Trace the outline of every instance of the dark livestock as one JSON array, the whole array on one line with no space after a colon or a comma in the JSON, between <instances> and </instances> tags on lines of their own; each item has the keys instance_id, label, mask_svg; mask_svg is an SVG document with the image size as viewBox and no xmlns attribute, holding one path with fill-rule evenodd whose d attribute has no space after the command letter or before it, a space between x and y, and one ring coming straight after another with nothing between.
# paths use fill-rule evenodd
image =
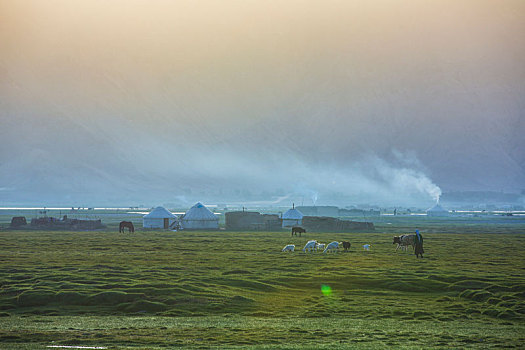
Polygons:
<instances>
[{"instance_id":1,"label":"dark livestock","mask_svg":"<svg viewBox=\"0 0 525 350\"><path fill-rule=\"evenodd\" d=\"M342 243L344 250L344 251L348 251L350 249L351 245L351 243L347 241L343 241Z\"/></svg>"},{"instance_id":2,"label":"dark livestock","mask_svg":"<svg viewBox=\"0 0 525 350\"><path fill-rule=\"evenodd\" d=\"M296 237L298 232L299 234L300 237L302 233L306 233L306 230L304 228L300 227L292 227L291 235L293 236L295 233Z\"/></svg>"},{"instance_id":3,"label":"dark livestock","mask_svg":"<svg viewBox=\"0 0 525 350\"><path fill-rule=\"evenodd\" d=\"M119 233L124 233L125 229L127 228L129 231L129 233L133 233L135 231L133 223L128 221L121 221L119 225Z\"/></svg>"},{"instance_id":4,"label":"dark livestock","mask_svg":"<svg viewBox=\"0 0 525 350\"><path fill-rule=\"evenodd\" d=\"M408 235L394 236L393 244L397 244L396 248L396 252L401 247L404 251L409 246L415 247L415 235L411 234L412 235Z\"/></svg>"}]
</instances>

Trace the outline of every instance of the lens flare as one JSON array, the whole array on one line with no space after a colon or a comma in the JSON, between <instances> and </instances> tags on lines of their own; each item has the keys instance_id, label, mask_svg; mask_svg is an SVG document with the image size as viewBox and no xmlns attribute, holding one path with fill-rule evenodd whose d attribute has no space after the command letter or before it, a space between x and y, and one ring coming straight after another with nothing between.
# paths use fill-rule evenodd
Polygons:
<instances>
[{"instance_id":1,"label":"lens flare","mask_svg":"<svg viewBox=\"0 0 525 350\"><path fill-rule=\"evenodd\" d=\"M332 294L332 290L330 286L326 285L322 284L324 285L321 285L321 292L322 292L324 296L330 296Z\"/></svg>"}]
</instances>

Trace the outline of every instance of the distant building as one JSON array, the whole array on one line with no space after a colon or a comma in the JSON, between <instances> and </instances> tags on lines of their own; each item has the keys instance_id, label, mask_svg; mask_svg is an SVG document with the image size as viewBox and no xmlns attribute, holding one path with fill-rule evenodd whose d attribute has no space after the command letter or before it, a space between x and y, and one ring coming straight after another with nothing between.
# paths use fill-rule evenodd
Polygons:
<instances>
[{"instance_id":1,"label":"distant building","mask_svg":"<svg viewBox=\"0 0 525 350\"><path fill-rule=\"evenodd\" d=\"M258 212L238 211L234 211L225 213L225 220L226 230L249 230L256 231L254 230L276 231L281 229L281 221L277 215L267 214L262 214Z\"/></svg>"},{"instance_id":2,"label":"distant building","mask_svg":"<svg viewBox=\"0 0 525 350\"><path fill-rule=\"evenodd\" d=\"M23 217L12 217L12 219L10 225L11 228L23 226L27 225L27 223L26 218L22 216Z\"/></svg>"},{"instance_id":3,"label":"distant building","mask_svg":"<svg viewBox=\"0 0 525 350\"><path fill-rule=\"evenodd\" d=\"M304 215L297 209L293 206L293 208L285 212L282 216L282 227L287 227L300 226L302 223L302 219Z\"/></svg>"},{"instance_id":4,"label":"distant building","mask_svg":"<svg viewBox=\"0 0 525 350\"><path fill-rule=\"evenodd\" d=\"M180 219L180 223L182 228L188 230L217 230L219 227L219 221L218 217L214 214L200 202L198 202L185 213Z\"/></svg>"},{"instance_id":5,"label":"distant building","mask_svg":"<svg viewBox=\"0 0 525 350\"><path fill-rule=\"evenodd\" d=\"M426 212L428 217L445 217L450 216L450 215L449 211L445 209L438 203L433 207L427 210Z\"/></svg>"},{"instance_id":6,"label":"distant building","mask_svg":"<svg viewBox=\"0 0 525 350\"><path fill-rule=\"evenodd\" d=\"M38 218L33 218L30 225L32 229L59 230L93 230L100 229L105 227L102 223L100 219L96 220L89 220L71 219L67 218L67 215L64 215L63 218L59 218L51 217L46 216Z\"/></svg>"},{"instance_id":7,"label":"distant building","mask_svg":"<svg viewBox=\"0 0 525 350\"><path fill-rule=\"evenodd\" d=\"M143 228L153 228L168 229L177 221L177 217L162 206L158 206L149 213L143 216Z\"/></svg>"}]
</instances>

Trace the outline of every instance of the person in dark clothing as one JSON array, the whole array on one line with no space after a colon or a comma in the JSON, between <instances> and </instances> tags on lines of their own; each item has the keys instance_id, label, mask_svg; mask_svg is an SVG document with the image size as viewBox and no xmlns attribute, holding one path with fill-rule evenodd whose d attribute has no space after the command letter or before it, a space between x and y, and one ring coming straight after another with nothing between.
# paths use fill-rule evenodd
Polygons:
<instances>
[{"instance_id":1,"label":"person in dark clothing","mask_svg":"<svg viewBox=\"0 0 525 350\"><path fill-rule=\"evenodd\" d=\"M415 252L416 258L418 258L420 254L421 258L423 258L424 249L423 248L423 238L420 233L418 229L414 232L416 233L415 240Z\"/></svg>"}]
</instances>

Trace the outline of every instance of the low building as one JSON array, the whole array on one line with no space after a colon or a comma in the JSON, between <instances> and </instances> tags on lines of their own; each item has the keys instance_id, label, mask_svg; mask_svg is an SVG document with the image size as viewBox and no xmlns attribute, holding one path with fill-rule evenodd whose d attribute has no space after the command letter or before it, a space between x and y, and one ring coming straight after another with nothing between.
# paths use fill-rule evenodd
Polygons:
<instances>
[{"instance_id":1,"label":"low building","mask_svg":"<svg viewBox=\"0 0 525 350\"><path fill-rule=\"evenodd\" d=\"M22 217L12 217L12 219L10 225L11 228L14 228L27 225L27 222L25 217L21 216Z\"/></svg>"},{"instance_id":2,"label":"low building","mask_svg":"<svg viewBox=\"0 0 525 350\"><path fill-rule=\"evenodd\" d=\"M225 224L227 230L231 230L272 231L281 230L281 219L279 219L278 215L268 214L262 214L258 212L238 211L225 213Z\"/></svg>"},{"instance_id":3,"label":"low building","mask_svg":"<svg viewBox=\"0 0 525 350\"><path fill-rule=\"evenodd\" d=\"M102 223L100 219L96 220L91 220L69 219L65 214L62 219L53 217L32 218L30 226L33 229L58 230L95 230L100 229L105 227Z\"/></svg>"}]
</instances>

